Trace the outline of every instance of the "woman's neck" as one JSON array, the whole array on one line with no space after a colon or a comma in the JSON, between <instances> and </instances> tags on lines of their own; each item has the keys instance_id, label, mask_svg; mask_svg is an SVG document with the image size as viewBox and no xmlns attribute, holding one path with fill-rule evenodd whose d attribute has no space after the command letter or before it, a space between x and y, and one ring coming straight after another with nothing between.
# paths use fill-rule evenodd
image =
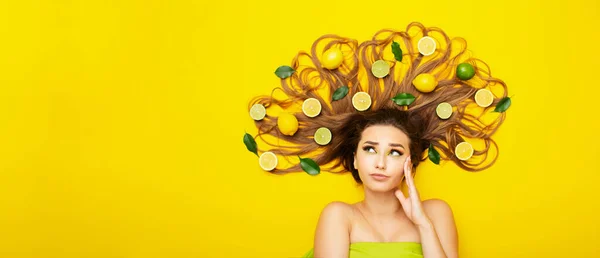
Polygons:
<instances>
[{"instance_id":1,"label":"woman's neck","mask_svg":"<svg viewBox=\"0 0 600 258\"><path fill-rule=\"evenodd\" d=\"M387 192L375 192L365 189L365 197L363 203L364 208L373 215L378 216L396 215L402 209L399 201L395 195L394 190Z\"/></svg>"}]
</instances>

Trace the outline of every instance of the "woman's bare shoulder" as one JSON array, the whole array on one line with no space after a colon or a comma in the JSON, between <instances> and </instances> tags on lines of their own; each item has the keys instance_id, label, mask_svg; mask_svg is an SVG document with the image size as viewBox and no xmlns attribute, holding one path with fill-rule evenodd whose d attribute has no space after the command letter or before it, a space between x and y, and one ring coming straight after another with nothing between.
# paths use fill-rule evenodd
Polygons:
<instances>
[{"instance_id":1,"label":"woman's bare shoulder","mask_svg":"<svg viewBox=\"0 0 600 258\"><path fill-rule=\"evenodd\" d=\"M322 214L335 214L339 215L348 214L348 212L351 212L353 208L353 204L349 204L341 201L333 201L329 203L323 208Z\"/></svg>"},{"instance_id":2,"label":"woman's bare shoulder","mask_svg":"<svg viewBox=\"0 0 600 258\"><path fill-rule=\"evenodd\" d=\"M423 207L427 215L431 218L435 220L438 219L442 219L450 217L453 217L453 213L451 208L449 204L445 201L441 199L430 199L422 201Z\"/></svg>"}]
</instances>

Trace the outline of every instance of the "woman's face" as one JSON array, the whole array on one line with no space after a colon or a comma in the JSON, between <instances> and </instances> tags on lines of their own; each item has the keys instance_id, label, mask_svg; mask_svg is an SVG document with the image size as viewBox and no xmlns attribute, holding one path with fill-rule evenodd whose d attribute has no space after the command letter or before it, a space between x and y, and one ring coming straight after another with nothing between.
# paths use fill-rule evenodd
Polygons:
<instances>
[{"instance_id":1,"label":"woman's face","mask_svg":"<svg viewBox=\"0 0 600 258\"><path fill-rule=\"evenodd\" d=\"M354 166L357 170L365 188L378 192L384 192L394 190L398 187L404 176L404 162L410 155L409 145L410 141L407 135L399 129L391 125L376 125L367 127L363 132L354 156Z\"/></svg>"}]
</instances>

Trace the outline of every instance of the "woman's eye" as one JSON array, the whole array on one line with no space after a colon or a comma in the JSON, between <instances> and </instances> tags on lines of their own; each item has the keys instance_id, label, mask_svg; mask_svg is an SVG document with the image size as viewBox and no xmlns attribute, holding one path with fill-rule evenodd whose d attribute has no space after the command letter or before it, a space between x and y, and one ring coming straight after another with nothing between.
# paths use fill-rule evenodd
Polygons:
<instances>
[{"instance_id":1,"label":"woman's eye","mask_svg":"<svg viewBox=\"0 0 600 258\"><path fill-rule=\"evenodd\" d=\"M393 150L389 153L392 154L394 156L400 156L403 154L401 152L394 150Z\"/></svg>"},{"instance_id":2,"label":"woman's eye","mask_svg":"<svg viewBox=\"0 0 600 258\"><path fill-rule=\"evenodd\" d=\"M375 149L374 148L370 146L367 146L363 148L364 151L372 153L375 153Z\"/></svg>"}]
</instances>

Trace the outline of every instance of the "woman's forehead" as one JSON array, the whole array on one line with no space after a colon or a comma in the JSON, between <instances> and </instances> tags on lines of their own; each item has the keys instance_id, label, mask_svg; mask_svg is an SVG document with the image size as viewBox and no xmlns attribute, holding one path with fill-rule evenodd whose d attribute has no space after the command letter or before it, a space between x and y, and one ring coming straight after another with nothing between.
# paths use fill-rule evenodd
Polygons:
<instances>
[{"instance_id":1,"label":"woman's forehead","mask_svg":"<svg viewBox=\"0 0 600 258\"><path fill-rule=\"evenodd\" d=\"M373 125L375 126L370 126L365 129L362 133L360 142L372 141L376 142L389 143L399 143L405 145L403 146L408 146L410 140L408 136L403 131L398 128L391 125Z\"/></svg>"}]
</instances>

